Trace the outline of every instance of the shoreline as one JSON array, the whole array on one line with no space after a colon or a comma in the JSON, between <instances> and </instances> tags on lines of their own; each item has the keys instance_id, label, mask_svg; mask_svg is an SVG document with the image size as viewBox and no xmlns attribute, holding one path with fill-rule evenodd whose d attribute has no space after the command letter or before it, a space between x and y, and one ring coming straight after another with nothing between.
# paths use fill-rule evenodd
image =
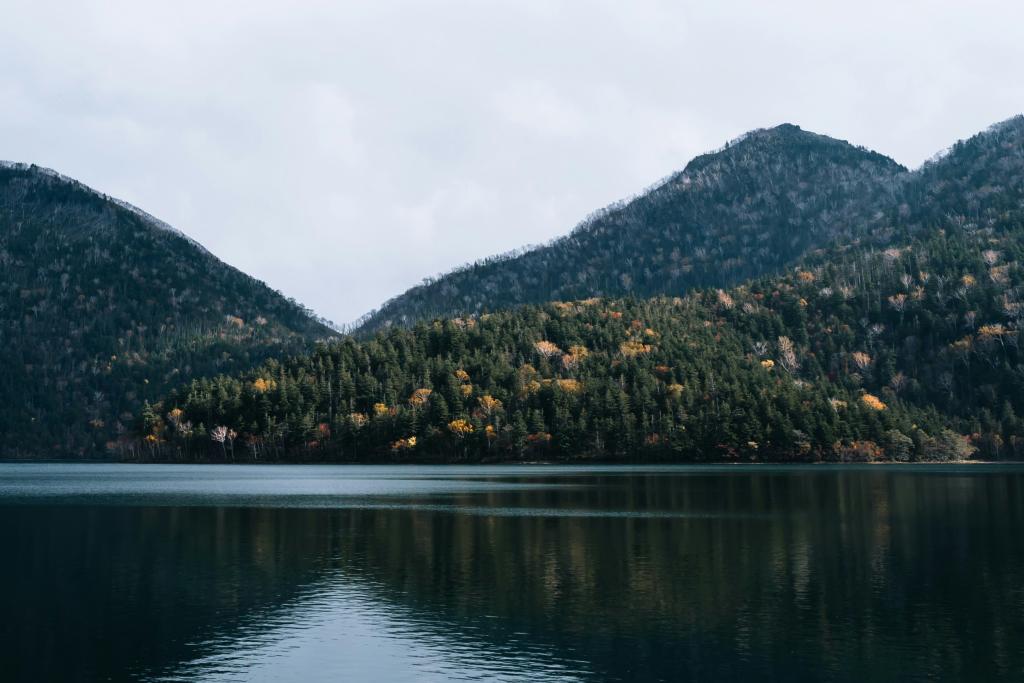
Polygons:
<instances>
[{"instance_id":1,"label":"shoreline","mask_svg":"<svg viewBox=\"0 0 1024 683\"><path fill-rule=\"evenodd\" d=\"M12 464L56 465L78 464L87 465L179 465L202 466L396 466L450 466L479 467L506 466L538 467L593 466L639 467L680 466L753 467L880 466L1016 465L1024 465L1024 460L1002 460L900 461L803 461L766 461L746 462L724 461L669 461L649 460L639 461L617 460L529 460L464 461L448 460L402 461L379 460L349 461L274 460L262 461L167 461L163 460L133 461L94 459L84 459L0 458L0 466Z\"/></svg>"}]
</instances>

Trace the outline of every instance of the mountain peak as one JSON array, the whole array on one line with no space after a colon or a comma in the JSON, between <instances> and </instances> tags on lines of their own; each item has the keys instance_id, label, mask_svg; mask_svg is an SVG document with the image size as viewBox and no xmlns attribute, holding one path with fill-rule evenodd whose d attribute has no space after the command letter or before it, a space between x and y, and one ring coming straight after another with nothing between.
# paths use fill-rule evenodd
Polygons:
<instances>
[{"instance_id":1,"label":"mountain peak","mask_svg":"<svg viewBox=\"0 0 1024 683\"><path fill-rule=\"evenodd\" d=\"M833 163L847 166L868 163L877 167L879 172L887 174L903 172L908 170L889 157L861 146L856 146L844 140L805 130L793 123L783 123L772 127L754 129L730 141L720 148L696 157L685 168L681 175L712 168L721 163L732 164L738 159L744 160L745 165L773 166L782 158L790 159L815 157L826 163Z\"/></svg>"},{"instance_id":2,"label":"mountain peak","mask_svg":"<svg viewBox=\"0 0 1024 683\"><path fill-rule=\"evenodd\" d=\"M66 455L100 449L127 427L124 418L187 377L248 368L267 357L300 351L315 339L331 336L331 331L305 309L259 281L226 264L171 227L130 204L112 198L60 173L29 164L5 162L0 164L0 328L6 352L0 360L0 403L11 408L0 415L0 455L19 454L31 444L33 456L48 453Z\"/></svg>"},{"instance_id":3,"label":"mountain peak","mask_svg":"<svg viewBox=\"0 0 1024 683\"><path fill-rule=\"evenodd\" d=\"M891 202L894 180L906 170L887 156L787 124L752 131L719 149L698 157L650 191L597 212L566 236L548 245L510 258L488 259L411 290L363 319L361 329L367 331L393 324L407 324L426 317L456 315L526 303L603 296L677 294L694 287L723 287L778 269L809 250L841 237L869 234L882 208Z\"/></svg>"}]
</instances>

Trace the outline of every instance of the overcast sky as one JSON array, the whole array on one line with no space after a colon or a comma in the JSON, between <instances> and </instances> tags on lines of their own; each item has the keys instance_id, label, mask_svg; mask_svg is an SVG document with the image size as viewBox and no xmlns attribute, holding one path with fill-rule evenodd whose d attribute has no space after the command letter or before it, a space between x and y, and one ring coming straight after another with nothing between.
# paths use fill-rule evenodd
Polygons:
<instances>
[{"instance_id":1,"label":"overcast sky","mask_svg":"<svg viewBox=\"0 0 1024 683\"><path fill-rule=\"evenodd\" d=\"M423 279L470 260L564 234L591 210L630 195L748 129L789 122L881 151L912 167L959 139L1024 110L1024 2L775 1L771 2L599 0L288 2L3 0L0 22L0 158L45 165L133 203L184 231L229 263L254 275L338 323L348 322Z\"/></svg>"}]
</instances>

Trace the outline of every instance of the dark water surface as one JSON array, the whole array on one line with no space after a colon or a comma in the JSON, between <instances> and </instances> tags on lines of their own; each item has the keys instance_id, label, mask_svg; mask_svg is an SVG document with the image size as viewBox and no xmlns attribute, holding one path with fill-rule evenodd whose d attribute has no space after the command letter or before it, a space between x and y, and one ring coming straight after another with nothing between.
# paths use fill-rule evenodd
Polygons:
<instances>
[{"instance_id":1,"label":"dark water surface","mask_svg":"<svg viewBox=\"0 0 1024 683\"><path fill-rule=\"evenodd\" d=\"M707 467L643 468L508 467L142 466L0 464L0 678L6 681L85 680L333 681L516 680L814 681L1024 680L1024 466Z\"/></svg>"}]
</instances>

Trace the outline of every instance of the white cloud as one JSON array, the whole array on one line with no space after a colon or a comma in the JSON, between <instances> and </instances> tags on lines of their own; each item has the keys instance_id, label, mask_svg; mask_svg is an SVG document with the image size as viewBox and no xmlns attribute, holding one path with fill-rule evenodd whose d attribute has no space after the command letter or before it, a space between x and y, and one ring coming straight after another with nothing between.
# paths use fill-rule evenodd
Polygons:
<instances>
[{"instance_id":1,"label":"white cloud","mask_svg":"<svg viewBox=\"0 0 1024 683\"><path fill-rule=\"evenodd\" d=\"M712 3L577 1L381 0L374 2L143 2L14 0L5 5L0 38L0 157L45 164L140 206L196 237L218 255L338 321L350 320L418 281L462 262L562 234L595 208L639 190L697 155L751 128L788 121L880 150L913 166L956 139L1024 109L1024 84L1017 74L1024 55L1019 33L1024 7L1017 2L757 2L753 0Z\"/></svg>"}]
</instances>

